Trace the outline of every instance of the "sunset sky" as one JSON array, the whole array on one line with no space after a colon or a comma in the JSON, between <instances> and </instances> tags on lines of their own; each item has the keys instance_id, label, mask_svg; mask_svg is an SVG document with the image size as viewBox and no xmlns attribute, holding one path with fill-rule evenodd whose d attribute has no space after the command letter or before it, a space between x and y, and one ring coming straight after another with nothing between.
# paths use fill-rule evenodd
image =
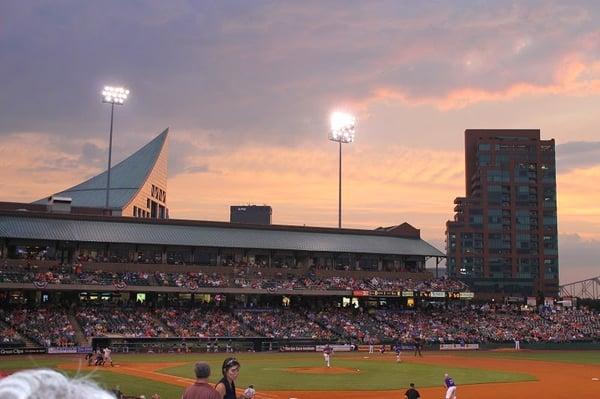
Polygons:
<instances>
[{"instance_id":1,"label":"sunset sky","mask_svg":"<svg viewBox=\"0 0 600 399\"><path fill-rule=\"evenodd\" d=\"M600 275L600 2L591 2L410 1L120 1L0 1L0 201L30 202L73 185L106 169L110 107L100 102L103 85L123 85L131 90L130 99L116 111L113 160L121 160L170 126L168 203L172 218L228 220L230 204L271 204L274 224L337 226L337 145L327 140L329 113L337 108L353 112L359 118L356 142L344 146L344 226L367 229L407 222L421 229L422 237L444 252L445 221L453 218L453 199L464 194L464 130L479 128L539 128L543 139L557 140L560 284Z\"/></svg>"}]
</instances>

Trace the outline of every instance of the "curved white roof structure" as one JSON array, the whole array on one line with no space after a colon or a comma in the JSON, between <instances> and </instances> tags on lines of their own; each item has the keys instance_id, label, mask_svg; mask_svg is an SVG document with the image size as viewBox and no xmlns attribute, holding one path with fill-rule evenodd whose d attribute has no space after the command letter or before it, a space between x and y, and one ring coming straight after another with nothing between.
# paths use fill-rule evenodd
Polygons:
<instances>
[{"instance_id":1,"label":"curved white roof structure","mask_svg":"<svg viewBox=\"0 0 600 399\"><path fill-rule=\"evenodd\" d=\"M168 159L167 146L168 129L165 129L162 133L132 155L111 168L110 200L109 207L113 215L141 217L168 218L168 213L166 206L167 178L167 163ZM97 208L105 208L107 170L82 183L52 195L54 197L64 197L71 198L73 207ZM34 202L36 204L46 204L49 199L45 198Z\"/></svg>"}]
</instances>

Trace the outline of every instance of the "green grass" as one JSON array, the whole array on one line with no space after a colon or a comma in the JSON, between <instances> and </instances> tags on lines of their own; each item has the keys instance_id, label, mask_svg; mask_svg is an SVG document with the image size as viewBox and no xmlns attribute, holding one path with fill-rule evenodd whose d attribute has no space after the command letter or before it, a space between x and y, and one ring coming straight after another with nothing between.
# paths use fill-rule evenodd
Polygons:
<instances>
[{"instance_id":1,"label":"green grass","mask_svg":"<svg viewBox=\"0 0 600 399\"><path fill-rule=\"evenodd\" d=\"M469 357L477 357L523 360L535 360L553 362L560 362L582 364L600 365L600 351L596 350L582 350L580 351L530 351L508 352L496 352L492 351L474 352L457 352L453 354Z\"/></svg>"},{"instance_id":2,"label":"green grass","mask_svg":"<svg viewBox=\"0 0 600 399\"><path fill-rule=\"evenodd\" d=\"M444 372L449 372L459 384L468 384L533 380L532 376L524 374L419 364L405 362L396 364L392 357L388 357L386 362L380 361L377 356L370 359L357 359L355 354L348 356L340 354L335 355L332 366L360 370L360 373L342 374L303 374L290 372L286 369L293 367L323 367L322 355L314 354L260 355L244 355L239 357L242 368L237 384L240 388L252 383L257 389L272 390L344 390L357 391L402 389L412 382L421 387L442 385ZM186 378L193 378L192 363L180 366L163 369L159 372ZM216 359L209 357L202 359L210 363L212 369L218 372L223 356Z\"/></svg>"},{"instance_id":3,"label":"green grass","mask_svg":"<svg viewBox=\"0 0 600 399\"><path fill-rule=\"evenodd\" d=\"M146 398L150 398L152 394L159 393L162 399L180 399L184 388L177 386L143 378L117 374L106 371L95 371L91 373L84 369L79 372L73 372L67 371L66 374L73 376L84 377L89 378L95 381L101 386L106 389L118 389L128 395L145 395Z\"/></svg>"},{"instance_id":4,"label":"green grass","mask_svg":"<svg viewBox=\"0 0 600 399\"><path fill-rule=\"evenodd\" d=\"M480 384L492 382L509 382L534 380L533 375L467 368L419 364L406 362L396 364L393 356L387 356L385 362L377 355L365 360L366 354L335 354L332 366L360 370L360 373L342 374L309 374L291 373L287 369L293 367L323 367L323 359L320 354L314 353L281 354L277 353L241 353L236 355L242 365L241 373L236 385L241 388L253 383L258 391L277 390L299 391L304 390L347 390L351 391L404 389L411 381L420 387L441 386L444 372L450 373L459 385L468 384ZM144 378L117 374L103 370L96 371L83 365L79 371L69 372L70 375L88 376L108 389L117 388L128 394L137 395L144 394L147 398L154 393L159 393L162 399L180 399L183 387L157 382ZM124 367L136 363L157 363L162 362L185 363L179 366L159 369L160 373L186 378L193 379L193 364L200 359L209 362L213 371L212 382L216 382L220 377L220 368L226 354L200 354L184 355L172 354L134 355L114 355L115 363ZM32 356L20 358L1 358L0 369L9 371L26 368L41 367L53 368L62 363L75 363L81 361L82 357L71 357ZM493 352L468 353L467 356L511 357L512 353ZM595 358L584 352L575 352L576 355L587 354L574 359L595 364L600 353L595 353ZM550 352L550 355L571 359L572 352ZM526 353L531 356L539 355L540 360L548 360L544 357L549 352Z\"/></svg>"}]
</instances>

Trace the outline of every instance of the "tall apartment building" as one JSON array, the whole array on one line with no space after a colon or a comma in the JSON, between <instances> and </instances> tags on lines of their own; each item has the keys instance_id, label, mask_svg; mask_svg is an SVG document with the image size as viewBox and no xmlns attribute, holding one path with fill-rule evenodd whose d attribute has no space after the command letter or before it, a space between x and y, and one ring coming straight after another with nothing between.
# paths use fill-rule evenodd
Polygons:
<instances>
[{"instance_id":1,"label":"tall apartment building","mask_svg":"<svg viewBox=\"0 0 600 399\"><path fill-rule=\"evenodd\" d=\"M454 220L446 223L446 243L448 274L467 282L475 292L509 296L535 295L541 291L547 296L555 296L558 292L558 272L557 219L555 165L555 140L540 140L540 130L465 130L466 173L466 196L455 198Z\"/></svg>"}]
</instances>

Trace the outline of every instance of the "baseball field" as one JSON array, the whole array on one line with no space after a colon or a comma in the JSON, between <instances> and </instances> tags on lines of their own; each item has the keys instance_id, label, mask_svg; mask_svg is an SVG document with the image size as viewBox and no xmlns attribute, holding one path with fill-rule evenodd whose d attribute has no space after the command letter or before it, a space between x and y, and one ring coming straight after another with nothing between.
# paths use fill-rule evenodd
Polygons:
<instances>
[{"instance_id":1,"label":"baseball field","mask_svg":"<svg viewBox=\"0 0 600 399\"><path fill-rule=\"evenodd\" d=\"M404 353L401 362L396 362L395 354L339 353L334 354L331 368L324 367L322 354L316 353L240 353L235 355L243 366L236 386L241 389L252 383L256 389L258 399L296 399L360 398L373 399L402 398L409 383L413 382L424 398L443 398L446 390L442 386L444 373L451 374L458 386L458 399L555 398L600 399L600 351L505 351L457 352L428 352L422 357L415 357L410 353ZM117 388L129 395L144 395L148 398L157 392L164 399L180 399L183 388L194 382L193 365L198 360L208 361L213 369L212 382L220 378L220 366L226 354L216 354L171 354L115 355L115 367L88 367L81 356L54 355L0 358L0 372L9 373L25 368L44 367L60 370L71 375L85 376L96 381L105 388Z\"/></svg>"}]
</instances>

